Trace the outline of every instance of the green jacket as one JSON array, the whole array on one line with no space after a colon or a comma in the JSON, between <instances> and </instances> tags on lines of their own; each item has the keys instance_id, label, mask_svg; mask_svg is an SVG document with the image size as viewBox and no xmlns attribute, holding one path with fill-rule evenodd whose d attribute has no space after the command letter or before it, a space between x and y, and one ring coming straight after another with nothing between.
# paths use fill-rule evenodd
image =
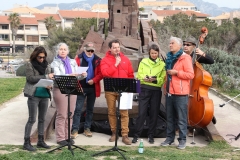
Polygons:
<instances>
[{"instance_id":1,"label":"green jacket","mask_svg":"<svg viewBox=\"0 0 240 160\"><path fill-rule=\"evenodd\" d=\"M156 87L162 87L163 84L165 79L166 72L165 68L165 64L162 60L158 58L156 59L156 63L154 62L148 58L144 58L140 63L138 69L137 77L140 81L142 85L143 84ZM146 82L142 80L146 77L147 74L149 77L154 76L158 77L157 78L157 83L147 82Z\"/></svg>"}]
</instances>

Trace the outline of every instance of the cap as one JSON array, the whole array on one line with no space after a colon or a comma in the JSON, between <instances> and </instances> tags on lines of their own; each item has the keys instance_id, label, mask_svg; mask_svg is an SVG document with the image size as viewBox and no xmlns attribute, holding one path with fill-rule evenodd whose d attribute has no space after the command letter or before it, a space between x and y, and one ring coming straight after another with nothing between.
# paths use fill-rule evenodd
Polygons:
<instances>
[{"instance_id":1,"label":"cap","mask_svg":"<svg viewBox=\"0 0 240 160\"><path fill-rule=\"evenodd\" d=\"M90 42L86 43L84 46L85 50L94 50L95 51L94 43Z\"/></svg>"},{"instance_id":2,"label":"cap","mask_svg":"<svg viewBox=\"0 0 240 160\"><path fill-rule=\"evenodd\" d=\"M194 37L188 37L187 39L182 42L189 42L195 45L196 45L197 41Z\"/></svg>"}]
</instances>

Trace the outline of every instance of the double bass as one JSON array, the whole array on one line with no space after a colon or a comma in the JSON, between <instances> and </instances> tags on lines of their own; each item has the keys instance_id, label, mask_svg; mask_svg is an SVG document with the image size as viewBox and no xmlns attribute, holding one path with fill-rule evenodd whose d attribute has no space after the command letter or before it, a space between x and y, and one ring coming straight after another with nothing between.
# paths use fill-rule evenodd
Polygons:
<instances>
[{"instance_id":1,"label":"double bass","mask_svg":"<svg viewBox=\"0 0 240 160\"><path fill-rule=\"evenodd\" d=\"M195 74L194 78L191 82L191 83L188 106L188 124L193 127L200 128L205 127L212 121L214 113L214 107L212 99L209 99L208 94L209 89L212 85L212 77L210 73L204 70L203 66L196 60L196 54L194 49L192 61L193 59L194 76ZM199 37L199 39L197 43L196 48L198 48L199 42L201 45L204 41L204 40L208 33L207 27L203 27L201 30L202 34Z\"/></svg>"}]
</instances>

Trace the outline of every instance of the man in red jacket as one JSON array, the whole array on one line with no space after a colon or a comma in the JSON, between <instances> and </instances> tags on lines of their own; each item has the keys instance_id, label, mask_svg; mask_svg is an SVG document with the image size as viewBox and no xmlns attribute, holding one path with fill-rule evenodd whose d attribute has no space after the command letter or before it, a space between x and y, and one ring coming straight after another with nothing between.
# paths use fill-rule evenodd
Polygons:
<instances>
[{"instance_id":1,"label":"man in red jacket","mask_svg":"<svg viewBox=\"0 0 240 160\"><path fill-rule=\"evenodd\" d=\"M111 40L108 45L109 47L109 51L107 51L105 57L102 59L101 64L101 70L103 77L120 78L134 78L132 65L131 64L130 60L121 52L120 51L120 42L117 40ZM109 140L110 142L114 142L115 141L116 133L116 101L118 98L118 93L114 92L105 92L105 97L107 102L108 108L108 115L110 126L111 127L112 135ZM121 126L122 132L121 130L122 138L122 142L126 144L127 145L131 145L131 142L128 137L129 128L128 127L129 119L128 110L120 110L121 118Z\"/></svg>"},{"instance_id":2,"label":"man in red jacket","mask_svg":"<svg viewBox=\"0 0 240 160\"><path fill-rule=\"evenodd\" d=\"M101 58L94 54L95 50L94 44L92 42L88 42L84 47L84 51L75 58L76 62L77 62L78 66L84 67L88 67L87 74L88 72L87 78L80 81L81 86L83 89L84 95L77 95L76 107L74 112L72 128L72 133L71 138L75 139L78 135L78 132L81 118L82 108L84 106L84 102L87 97L86 106L86 114L84 126L84 132L83 134L88 137L92 137L92 134L90 130L92 118L93 116L93 110L96 97L100 96L101 89L100 88L100 81L102 78L100 67Z\"/></svg>"}]
</instances>

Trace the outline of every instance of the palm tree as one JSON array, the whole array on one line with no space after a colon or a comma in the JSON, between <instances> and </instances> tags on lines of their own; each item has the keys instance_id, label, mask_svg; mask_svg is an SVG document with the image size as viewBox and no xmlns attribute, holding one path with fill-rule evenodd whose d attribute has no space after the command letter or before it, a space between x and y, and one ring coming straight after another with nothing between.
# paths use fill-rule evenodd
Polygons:
<instances>
[{"instance_id":1,"label":"palm tree","mask_svg":"<svg viewBox=\"0 0 240 160\"><path fill-rule=\"evenodd\" d=\"M17 34L18 28L19 27L21 23L21 19L19 18L19 14L17 13L11 13L8 18L8 19L10 22L11 29L13 37L13 53L11 54L15 54L15 39Z\"/></svg>"},{"instance_id":2,"label":"palm tree","mask_svg":"<svg viewBox=\"0 0 240 160\"><path fill-rule=\"evenodd\" d=\"M51 38L52 36L52 31L55 27L56 29L56 22L54 18L52 17L54 16L51 16L46 18L45 17L44 22L46 27L48 31L48 37Z\"/></svg>"}]
</instances>

